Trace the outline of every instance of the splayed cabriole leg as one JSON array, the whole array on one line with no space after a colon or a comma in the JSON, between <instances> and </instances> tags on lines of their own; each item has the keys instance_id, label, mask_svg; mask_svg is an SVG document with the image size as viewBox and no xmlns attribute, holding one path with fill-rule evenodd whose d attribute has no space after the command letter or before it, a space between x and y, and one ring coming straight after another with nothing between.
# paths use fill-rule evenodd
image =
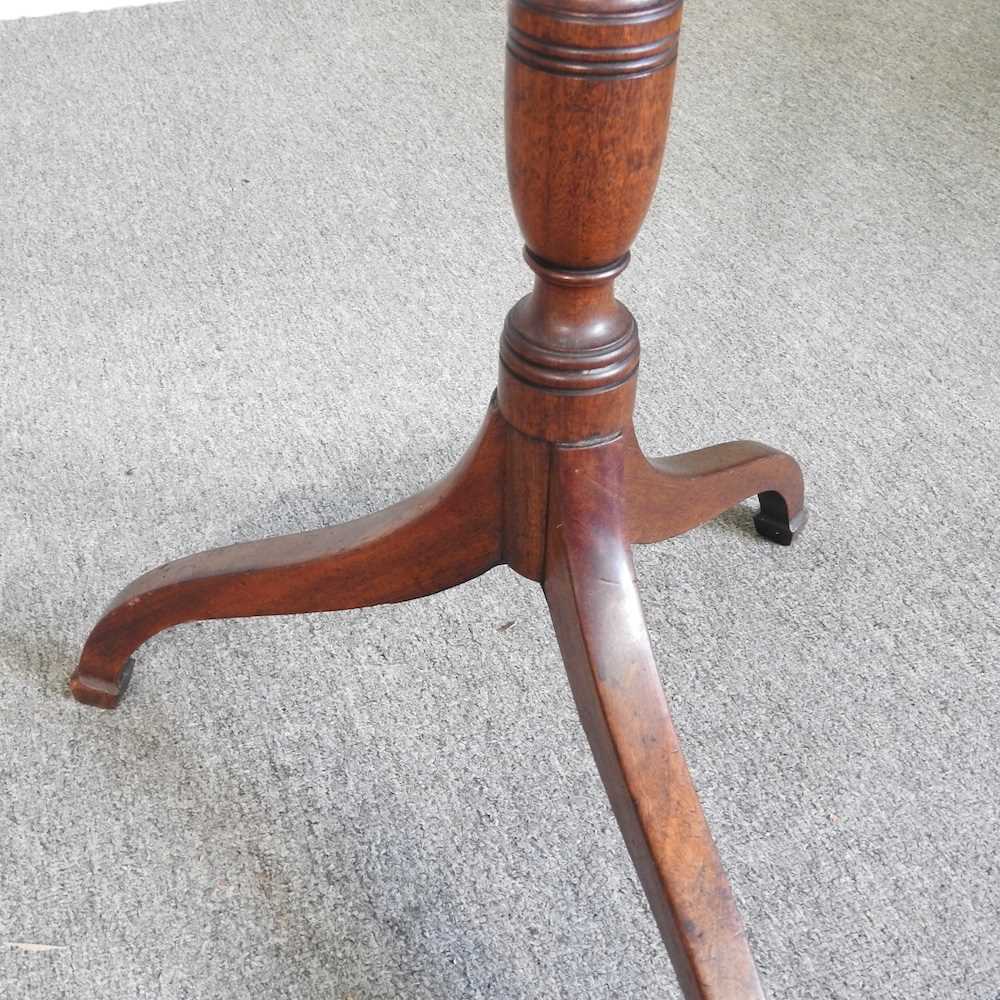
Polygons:
<instances>
[{"instance_id":1,"label":"splayed cabriole leg","mask_svg":"<svg viewBox=\"0 0 1000 1000\"><path fill-rule=\"evenodd\" d=\"M755 441L735 441L663 458L646 459L630 428L627 437L625 490L629 538L635 542L658 542L690 530L751 496L757 495L761 506L754 522L760 534L787 546L806 523L802 470L792 456Z\"/></svg>"},{"instance_id":2,"label":"splayed cabriole leg","mask_svg":"<svg viewBox=\"0 0 1000 1000\"><path fill-rule=\"evenodd\" d=\"M554 450L544 587L576 704L610 801L686 997L696 1000L759 1000L763 996L744 930L681 750L653 659L638 595L623 508L607 498L623 496L624 449L622 440L589 448ZM595 492L593 482L600 482L606 489Z\"/></svg>"},{"instance_id":3,"label":"splayed cabriole leg","mask_svg":"<svg viewBox=\"0 0 1000 1000\"><path fill-rule=\"evenodd\" d=\"M760 1000L763 995L742 925L678 743L652 657L634 578L631 543L659 541L689 530L756 493L762 505L755 521L761 534L787 545L804 522L802 474L792 457L756 442L734 442L667 458L646 460L631 427L640 349L635 319L613 293L657 184L667 132L681 19L680 0L510 0L506 85L507 174L535 287L510 309L502 334L497 394L479 438L453 473L436 486L387 510L338 527L219 549L168 564L136 580L113 602L88 639L70 686L79 700L112 708L122 696L134 649L163 628L198 619L326 611L408 600L459 584L500 563L543 585L575 702L614 810L687 1000Z\"/></svg>"},{"instance_id":4,"label":"splayed cabriole leg","mask_svg":"<svg viewBox=\"0 0 1000 1000\"><path fill-rule=\"evenodd\" d=\"M116 707L132 673L130 655L152 635L177 624L199 620L330 611L411 600L460 584L497 565L502 560L502 477L506 429L493 404L475 444L450 476L421 493L380 512L334 527L224 547L171 562L138 578L120 593L90 634L70 684L78 700L102 707Z\"/></svg>"}]
</instances>

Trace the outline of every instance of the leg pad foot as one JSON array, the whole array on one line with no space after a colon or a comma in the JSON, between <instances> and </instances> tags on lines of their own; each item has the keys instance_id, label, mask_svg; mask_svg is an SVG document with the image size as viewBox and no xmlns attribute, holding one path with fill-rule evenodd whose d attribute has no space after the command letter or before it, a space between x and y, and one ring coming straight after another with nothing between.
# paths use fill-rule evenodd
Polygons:
<instances>
[{"instance_id":1,"label":"leg pad foot","mask_svg":"<svg viewBox=\"0 0 1000 1000\"><path fill-rule=\"evenodd\" d=\"M126 662L117 683L97 677L76 672L70 679L70 689L75 699L84 704L107 709L115 709L128 688L135 660L131 656Z\"/></svg>"},{"instance_id":2,"label":"leg pad foot","mask_svg":"<svg viewBox=\"0 0 1000 1000\"><path fill-rule=\"evenodd\" d=\"M767 513L762 509L754 518L754 524L758 533L762 536L784 546L790 546L793 540L806 524L808 517L808 510L804 507L796 516L790 519Z\"/></svg>"}]
</instances>

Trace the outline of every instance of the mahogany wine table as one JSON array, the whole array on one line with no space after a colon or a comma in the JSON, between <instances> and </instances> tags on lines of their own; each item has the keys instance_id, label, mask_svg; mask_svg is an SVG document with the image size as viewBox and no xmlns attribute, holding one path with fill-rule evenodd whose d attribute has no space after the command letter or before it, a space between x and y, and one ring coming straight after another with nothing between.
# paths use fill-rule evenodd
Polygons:
<instances>
[{"instance_id":1,"label":"mahogany wine table","mask_svg":"<svg viewBox=\"0 0 1000 1000\"><path fill-rule=\"evenodd\" d=\"M90 634L70 683L77 700L106 708L116 707L130 677L133 652L156 632L193 620L330 611L410 600L461 584L501 563L543 586L577 708L619 824L687 999L742 1000L764 997L743 928L687 768L653 660L636 585L631 547L684 533L755 493L759 497L758 532L786 546L805 521L801 470L791 456L753 441L736 441L666 458L647 459L637 443L631 422L640 352L635 319L612 294L657 184L667 131L681 17L681 0L510 0L506 79L507 173L535 287L511 309L501 336L498 388L475 441L451 474L423 492L374 515L338 526L217 549L171 562L140 577L119 594Z\"/></svg>"}]
</instances>

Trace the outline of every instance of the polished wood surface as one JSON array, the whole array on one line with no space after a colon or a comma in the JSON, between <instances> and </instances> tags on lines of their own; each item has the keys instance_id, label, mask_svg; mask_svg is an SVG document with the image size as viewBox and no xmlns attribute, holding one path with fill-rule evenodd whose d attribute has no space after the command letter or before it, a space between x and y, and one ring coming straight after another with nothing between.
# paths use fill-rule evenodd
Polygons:
<instances>
[{"instance_id":1,"label":"polished wood surface","mask_svg":"<svg viewBox=\"0 0 1000 1000\"><path fill-rule=\"evenodd\" d=\"M704 998L746 998L763 996L741 922L678 741L652 655L639 598L626 528L623 440L586 447L558 448L553 459L547 553L544 587L578 711L615 814L686 996Z\"/></svg>"},{"instance_id":2,"label":"polished wood surface","mask_svg":"<svg viewBox=\"0 0 1000 1000\"><path fill-rule=\"evenodd\" d=\"M636 321L613 293L656 186L666 139L681 20L680 0L510 0L506 80L507 163L514 208L525 239L525 259L534 275L533 289L510 310L501 333L498 389L477 439L451 475L408 501L341 526L223 548L171 562L140 577L115 598L88 638L70 684L78 700L107 708L117 706L131 674L132 654L148 638L167 627L202 619L326 611L403 601L455 586L501 563L543 585L575 702L613 809L687 1000L761 1000L763 993L733 896L686 767L651 651L634 574L631 544L661 541L693 528L750 496L758 496L757 531L786 546L805 522L801 469L789 455L757 442L736 441L665 458L646 459L631 425L640 350Z\"/></svg>"},{"instance_id":3,"label":"polished wood surface","mask_svg":"<svg viewBox=\"0 0 1000 1000\"><path fill-rule=\"evenodd\" d=\"M79 700L102 707L116 707L131 676L130 656L146 639L168 627L197 620L330 611L406 601L452 587L476 577L502 561L502 488L506 427L492 404L478 439L452 474L427 490L382 511L333 527L223 547L170 562L137 578L117 596L89 636L69 686Z\"/></svg>"},{"instance_id":4,"label":"polished wood surface","mask_svg":"<svg viewBox=\"0 0 1000 1000\"><path fill-rule=\"evenodd\" d=\"M754 520L759 533L787 546L806 521L803 478L797 462L785 453L754 441L734 441L664 458L646 459L630 427L626 432L626 470L625 491L629 539L639 543L658 542L690 530L754 494L758 496L761 508Z\"/></svg>"}]
</instances>

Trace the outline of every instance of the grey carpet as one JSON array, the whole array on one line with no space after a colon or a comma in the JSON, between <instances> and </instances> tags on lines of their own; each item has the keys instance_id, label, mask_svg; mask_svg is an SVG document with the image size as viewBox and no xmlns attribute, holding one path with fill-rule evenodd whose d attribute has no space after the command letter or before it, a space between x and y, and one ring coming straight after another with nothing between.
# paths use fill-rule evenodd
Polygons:
<instances>
[{"instance_id":1,"label":"grey carpet","mask_svg":"<svg viewBox=\"0 0 1000 1000\"><path fill-rule=\"evenodd\" d=\"M505 310L527 287L502 162L502 3L228 0L0 24L0 994L5 1000L525 998L677 997L678 993L577 724L539 590L505 570L416 604L323 616L184 626L143 648L127 703L114 715L78 706L64 692L78 649L104 603L139 570L203 547L332 523L385 505L447 471L473 434L494 384L496 342ZM651 634L677 722L772 998L996 999L1000 992L1000 768L997 747L1000 264L997 247L1000 22L994 0L740 4L704 0L688 10L667 171L619 292L640 319L645 357L636 424L650 452L677 451L739 436L766 439L803 459L813 521L790 551L754 537L748 507L636 556Z\"/></svg>"}]
</instances>

